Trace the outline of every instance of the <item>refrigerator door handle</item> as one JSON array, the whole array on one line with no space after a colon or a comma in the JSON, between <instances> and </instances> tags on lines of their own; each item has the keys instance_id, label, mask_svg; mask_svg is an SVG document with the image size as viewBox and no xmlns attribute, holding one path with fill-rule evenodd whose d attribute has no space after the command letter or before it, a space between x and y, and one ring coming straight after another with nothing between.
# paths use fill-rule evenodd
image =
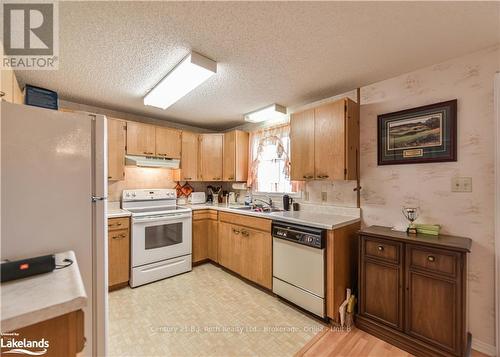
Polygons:
<instances>
[{"instance_id":1,"label":"refrigerator door handle","mask_svg":"<svg viewBox=\"0 0 500 357\"><path fill-rule=\"evenodd\" d=\"M105 196L92 196L92 202L102 201L107 199L107 197Z\"/></svg>"}]
</instances>

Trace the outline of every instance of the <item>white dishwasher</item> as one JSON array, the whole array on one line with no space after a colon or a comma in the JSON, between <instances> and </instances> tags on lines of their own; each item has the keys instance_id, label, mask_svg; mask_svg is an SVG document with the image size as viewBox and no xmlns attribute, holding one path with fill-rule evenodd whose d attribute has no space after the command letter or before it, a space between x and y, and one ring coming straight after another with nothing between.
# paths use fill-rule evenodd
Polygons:
<instances>
[{"instance_id":1,"label":"white dishwasher","mask_svg":"<svg viewBox=\"0 0 500 357\"><path fill-rule=\"evenodd\" d=\"M272 228L273 242L273 292L279 296L323 318L325 317L325 240L326 230L281 222L273 222Z\"/></svg>"}]
</instances>

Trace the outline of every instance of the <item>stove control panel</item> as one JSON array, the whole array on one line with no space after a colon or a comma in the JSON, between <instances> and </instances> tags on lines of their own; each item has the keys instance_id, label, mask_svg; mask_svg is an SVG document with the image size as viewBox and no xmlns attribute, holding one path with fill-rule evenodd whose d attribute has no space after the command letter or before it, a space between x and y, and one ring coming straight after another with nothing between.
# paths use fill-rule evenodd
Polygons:
<instances>
[{"instance_id":1,"label":"stove control panel","mask_svg":"<svg viewBox=\"0 0 500 357\"><path fill-rule=\"evenodd\" d=\"M135 189L133 190L123 190L122 197L122 201L142 201L155 200L176 199L176 189Z\"/></svg>"}]
</instances>

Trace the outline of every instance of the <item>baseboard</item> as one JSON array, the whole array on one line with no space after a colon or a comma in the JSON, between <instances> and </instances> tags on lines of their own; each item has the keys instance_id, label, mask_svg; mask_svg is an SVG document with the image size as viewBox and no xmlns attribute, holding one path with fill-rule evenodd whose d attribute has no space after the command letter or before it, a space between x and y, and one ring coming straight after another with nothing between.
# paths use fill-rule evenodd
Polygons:
<instances>
[{"instance_id":1,"label":"baseboard","mask_svg":"<svg viewBox=\"0 0 500 357\"><path fill-rule=\"evenodd\" d=\"M472 338L472 349L487 355L492 356L496 356L496 347L493 345L484 342L474 338Z\"/></svg>"}]
</instances>

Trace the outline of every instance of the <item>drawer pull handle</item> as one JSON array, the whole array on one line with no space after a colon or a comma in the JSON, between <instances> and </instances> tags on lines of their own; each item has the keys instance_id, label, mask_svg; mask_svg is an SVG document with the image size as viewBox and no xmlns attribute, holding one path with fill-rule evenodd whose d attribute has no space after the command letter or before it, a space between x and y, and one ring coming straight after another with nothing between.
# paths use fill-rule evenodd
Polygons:
<instances>
[{"instance_id":1,"label":"drawer pull handle","mask_svg":"<svg viewBox=\"0 0 500 357\"><path fill-rule=\"evenodd\" d=\"M153 155L155 153L151 152L148 152L144 151L143 154L149 155Z\"/></svg>"},{"instance_id":2,"label":"drawer pull handle","mask_svg":"<svg viewBox=\"0 0 500 357\"><path fill-rule=\"evenodd\" d=\"M121 234L121 235L111 237L114 239L121 239L126 237L126 235L125 234Z\"/></svg>"},{"instance_id":3,"label":"drawer pull handle","mask_svg":"<svg viewBox=\"0 0 500 357\"><path fill-rule=\"evenodd\" d=\"M428 261L430 262L434 262L435 261L435 257L431 255L430 254L427 258Z\"/></svg>"},{"instance_id":4,"label":"drawer pull handle","mask_svg":"<svg viewBox=\"0 0 500 357\"><path fill-rule=\"evenodd\" d=\"M184 180L190 180L193 178L189 177L184 177Z\"/></svg>"},{"instance_id":5,"label":"drawer pull handle","mask_svg":"<svg viewBox=\"0 0 500 357\"><path fill-rule=\"evenodd\" d=\"M311 175L304 175L303 178L306 179L311 179L314 177Z\"/></svg>"},{"instance_id":6,"label":"drawer pull handle","mask_svg":"<svg viewBox=\"0 0 500 357\"><path fill-rule=\"evenodd\" d=\"M381 245L380 245L377 247L378 251L382 252L384 249L385 248Z\"/></svg>"}]
</instances>

